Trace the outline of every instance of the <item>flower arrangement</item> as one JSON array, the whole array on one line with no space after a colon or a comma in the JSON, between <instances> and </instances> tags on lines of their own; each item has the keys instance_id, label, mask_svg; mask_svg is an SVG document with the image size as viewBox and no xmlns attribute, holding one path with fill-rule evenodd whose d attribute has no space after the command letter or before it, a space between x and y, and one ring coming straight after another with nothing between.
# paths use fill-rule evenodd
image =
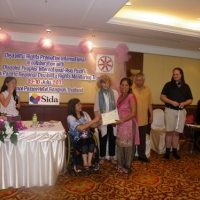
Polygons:
<instances>
[{"instance_id":1,"label":"flower arrangement","mask_svg":"<svg viewBox=\"0 0 200 200\"><path fill-rule=\"evenodd\" d=\"M4 139L6 138L10 139L11 143L15 145L17 144L19 131L22 130L27 129L27 127L23 126L21 121L15 121L13 116L7 116L3 115L1 116L0 117L0 139L4 144Z\"/></svg>"}]
</instances>

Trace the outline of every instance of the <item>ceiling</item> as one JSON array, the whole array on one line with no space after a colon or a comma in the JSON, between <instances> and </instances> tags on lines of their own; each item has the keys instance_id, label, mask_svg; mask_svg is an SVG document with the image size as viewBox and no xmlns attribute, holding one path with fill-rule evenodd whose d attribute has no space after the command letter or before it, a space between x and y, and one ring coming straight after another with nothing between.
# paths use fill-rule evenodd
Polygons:
<instances>
[{"instance_id":1,"label":"ceiling","mask_svg":"<svg viewBox=\"0 0 200 200\"><path fill-rule=\"evenodd\" d=\"M46 28L52 29L50 35L57 36L77 37L92 40L105 40L116 41L122 43L132 43L171 48L194 51L200 52L200 19L200 0L130 0L133 5L129 7L125 6L126 0L19 0L15 1L11 0L0 0L0 23L1 31L7 33L12 32L42 34L46 34ZM155 21L159 19L161 21Z\"/></svg>"}]
</instances>

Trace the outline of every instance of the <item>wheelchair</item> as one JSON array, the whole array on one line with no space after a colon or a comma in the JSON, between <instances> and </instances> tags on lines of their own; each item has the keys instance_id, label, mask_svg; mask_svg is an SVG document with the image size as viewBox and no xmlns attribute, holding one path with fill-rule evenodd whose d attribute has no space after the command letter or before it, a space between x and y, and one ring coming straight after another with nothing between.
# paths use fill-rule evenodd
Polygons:
<instances>
[{"instance_id":1,"label":"wheelchair","mask_svg":"<svg viewBox=\"0 0 200 200\"><path fill-rule=\"evenodd\" d=\"M76 173L96 171L98 171L100 167L99 150L98 143L97 139L95 135L95 131L93 130L92 129L89 133L93 138L95 142L95 147L94 154L92 160L92 165L95 166L91 169L84 169L83 167L83 163L81 149L77 144L72 145L70 141L70 137L68 132L66 132L67 135L66 140L66 155L67 169L69 174L71 175L73 171Z\"/></svg>"}]
</instances>

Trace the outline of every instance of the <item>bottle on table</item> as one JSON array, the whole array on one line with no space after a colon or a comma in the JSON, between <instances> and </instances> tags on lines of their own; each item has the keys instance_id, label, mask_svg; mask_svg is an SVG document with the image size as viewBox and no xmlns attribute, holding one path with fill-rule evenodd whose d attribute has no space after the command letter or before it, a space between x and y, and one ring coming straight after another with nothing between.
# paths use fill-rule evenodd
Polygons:
<instances>
[{"instance_id":1,"label":"bottle on table","mask_svg":"<svg viewBox=\"0 0 200 200\"><path fill-rule=\"evenodd\" d=\"M37 128L37 115L35 113L32 118L32 126L33 128Z\"/></svg>"}]
</instances>

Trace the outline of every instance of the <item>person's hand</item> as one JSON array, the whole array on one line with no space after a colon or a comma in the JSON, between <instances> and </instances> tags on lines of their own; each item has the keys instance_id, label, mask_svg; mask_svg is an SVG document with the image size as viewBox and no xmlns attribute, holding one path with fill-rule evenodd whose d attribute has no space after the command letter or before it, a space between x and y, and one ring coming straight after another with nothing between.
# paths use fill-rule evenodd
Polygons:
<instances>
[{"instance_id":1,"label":"person's hand","mask_svg":"<svg viewBox=\"0 0 200 200\"><path fill-rule=\"evenodd\" d=\"M118 124L123 124L125 122L121 119L119 120L115 120L117 121L113 124L120 125Z\"/></svg>"},{"instance_id":2,"label":"person's hand","mask_svg":"<svg viewBox=\"0 0 200 200\"><path fill-rule=\"evenodd\" d=\"M13 94L13 93L15 89L16 88L11 85L9 85L7 91L8 89L9 94Z\"/></svg>"},{"instance_id":3,"label":"person's hand","mask_svg":"<svg viewBox=\"0 0 200 200\"><path fill-rule=\"evenodd\" d=\"M150 116L149 119L149 120L150 125L153 121L153 116Z\"/></svg>"},{"instance_id":4,"label":"person's hand","mask_svg":"<svg viewBox=\"0 0 200 200\"><path fill-rule=\"evenodd\" d=\"M101 115L97 115L93 120L94 123L99 122L101 118Z\"/></svg>"},{"instance_id":5,"label":"person's hand","mask_svg":"<svg viewBox=\"0 0 200 200\"><path fill-rule=\"evenodd\" d=\"M179 105L179 103L175 101L171 101L173 102L171 103L174 107L178 107Z\"/></svg>"},{"instance_id":6,"label":"person's hand","mask_svg":"<svg viewBox=\"0 0 200 200\"><path fill-rule=\"evenodd\" d=\"M99 120L98 125L98 126L102 125L102 120Z\"/></svg>"},{"instance_id":7,"label":"person's hand","mask_svg":"<svg viewBox=\"0 0 200 200\"><path fill-rule=\"evenodd\" d=\"M179 108L184 108L185 105L184 102L180 102L182 103L179 103Z\"/></svg>"}]
</instances>

